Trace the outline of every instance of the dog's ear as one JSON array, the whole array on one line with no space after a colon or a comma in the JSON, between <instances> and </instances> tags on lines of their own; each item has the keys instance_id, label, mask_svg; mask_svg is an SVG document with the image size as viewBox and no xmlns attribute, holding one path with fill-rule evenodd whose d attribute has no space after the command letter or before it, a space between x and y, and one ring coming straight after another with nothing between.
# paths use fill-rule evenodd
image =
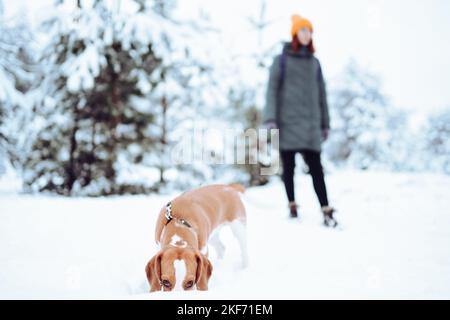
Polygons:
<instances>
[{"instance_id":1,"label":"dog's ear","mask_svg":"<svg viewBox=\"0 0 450 320\"><path fill-rule=\"evenodd\" d=\"M197 289L200 290L208 290L208 282L211 276L213 268L211 263L209 259L205 256L200 253L196 253L197 268L196 275L196 281Z\"/></svg>"},{"instance_id":2,"label":"dog's ear","mask_svg":"<svg viewBox=\"0 0 450 320\"><path fill-rule=\"evenodd\" d=\"M155 241L157 244L160 243L161 237L162 232L167 221L166 222L165 215L165 207L163 207L160 211L160 212L157 219L155 227Z\"/></svg>"},{"instance_id":3,"label":"dog's ear","mask_svg":"<svg viewBox=\"0 0 450 320\"><path fill-rule=\"evenodd\" d=\"M162 252L160 252L154 256L147 264L145 270L147 277L149 283L151 287L150 292L158 291L161 290L161 264Z\"/></svg>"}]
</instances>

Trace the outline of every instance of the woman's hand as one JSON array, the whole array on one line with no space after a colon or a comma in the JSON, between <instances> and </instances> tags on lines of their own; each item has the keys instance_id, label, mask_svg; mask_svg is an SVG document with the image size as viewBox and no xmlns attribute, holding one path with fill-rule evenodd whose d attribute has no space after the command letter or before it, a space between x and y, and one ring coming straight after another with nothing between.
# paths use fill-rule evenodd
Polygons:
<instances>
[{"instance_id":1,"label":"woman's hand","mask_svg":"<svg viewBox=\"0 0 450 320\"><path fill-rule=\"evenodd\" d=\"M268 130L277 129L277 126L276 121L272 120L271 120L264 122L263 126Z\"/></svg>"},{"instance_id":2,"label":"woman's hand","mask_svg":"<svg viewBox=\"0 0 450 320\"><path fill-rule=\"evenodd\" d=\"M322 137L323 141L326 141L328 138L329 134L329 130L328 128L324 128L323 130L322 128Z\"/></svg>"}]
</instances>

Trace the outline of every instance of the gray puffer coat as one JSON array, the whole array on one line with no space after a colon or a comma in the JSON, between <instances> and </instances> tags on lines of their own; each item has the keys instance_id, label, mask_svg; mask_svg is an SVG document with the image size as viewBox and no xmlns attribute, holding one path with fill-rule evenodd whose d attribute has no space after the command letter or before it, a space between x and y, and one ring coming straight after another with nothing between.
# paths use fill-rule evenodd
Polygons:
<instances>
[{"instance_id":1,"label":"gray puffer coat","mask_svg":"<svg viewBox=\"0 0 450 320\"><path fill-rule=\"evenodd\" d=\"M292 50L290 42L285 42L283 46L285 57L284 79L279 94L280 99L279 106L281 110L277 111L278 98L278 91L281 67L280 62L281 54L276 56L270 69L270 73L266 96L266 104L263 116L263 122L276 121L280 130L280 150L309 149L321 152L322 129L328 129L330 124L325 85L320 64L317 58L308 51L306 47L302 47L297 53Z\"/></svg>"}]
</instances>

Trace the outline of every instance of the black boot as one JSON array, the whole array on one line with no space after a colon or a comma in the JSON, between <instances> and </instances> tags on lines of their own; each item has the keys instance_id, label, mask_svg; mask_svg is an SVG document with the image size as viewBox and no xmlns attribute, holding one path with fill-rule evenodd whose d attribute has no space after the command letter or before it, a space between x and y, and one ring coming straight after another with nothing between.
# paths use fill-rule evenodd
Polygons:
<instances>
[{"instance_id":1,"label":"black boot","mask_svg":"<svg viewBox=\"0 0 450 320\"><path fill-rule=\"evenodd\" d=\"M336 210L333 208L329 206L323 206L322 209L324 220L324 225L328 227L335 227L339 224L338 223L333 216L333 214Z\"/></svg>"},{"instance_id":2,"label":"black boot","mask_svg":"<svg viewBox=\"0 0 450 320\"><path fill-rule=\"evenodd\" d=\"M292 218L297 218L298 216L297 207L299 206L294 202L290 202L289 205L289 212L290 210L289 217Z\"/></svg>"}]
</instances>

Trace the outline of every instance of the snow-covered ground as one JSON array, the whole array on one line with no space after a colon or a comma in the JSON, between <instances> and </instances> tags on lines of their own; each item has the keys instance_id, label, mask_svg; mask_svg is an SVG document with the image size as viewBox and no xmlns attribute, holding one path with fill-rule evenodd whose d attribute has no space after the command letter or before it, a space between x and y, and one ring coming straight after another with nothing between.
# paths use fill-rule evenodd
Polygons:
<instances>
[{"instance_id":1,"label":"snow-covered ground","mask_svg":"<svg viewBox=\"0 0 450 320\"><path fill-rule=\"evenodd\" d=\"M319 208L308 176L297 174L297 195L300 202L302 218L300 222L288 220L283 185L276 179L269 186L247 189L248 228L250 264L244 271L239 268L238 244L227 229L223 231L222 240L229 245L224 260L217 261L212 250L211 257L214 267L209 292L148 293L144 270L146 262L156 251L153 239L154 222L159 209L171 196L146 196L99 198L67 198L44 196L26 196L2 192L0 196L0 298L129 298L146 299L199 298L210 299L271 298L275 299L330 298L450 298L450 177L430 174L397 174L378 172L337 172L327 176L330 198L339 211L337 216L343 227L339 230L329 230L320 225Z\"/></svg>"}]
</instances>

